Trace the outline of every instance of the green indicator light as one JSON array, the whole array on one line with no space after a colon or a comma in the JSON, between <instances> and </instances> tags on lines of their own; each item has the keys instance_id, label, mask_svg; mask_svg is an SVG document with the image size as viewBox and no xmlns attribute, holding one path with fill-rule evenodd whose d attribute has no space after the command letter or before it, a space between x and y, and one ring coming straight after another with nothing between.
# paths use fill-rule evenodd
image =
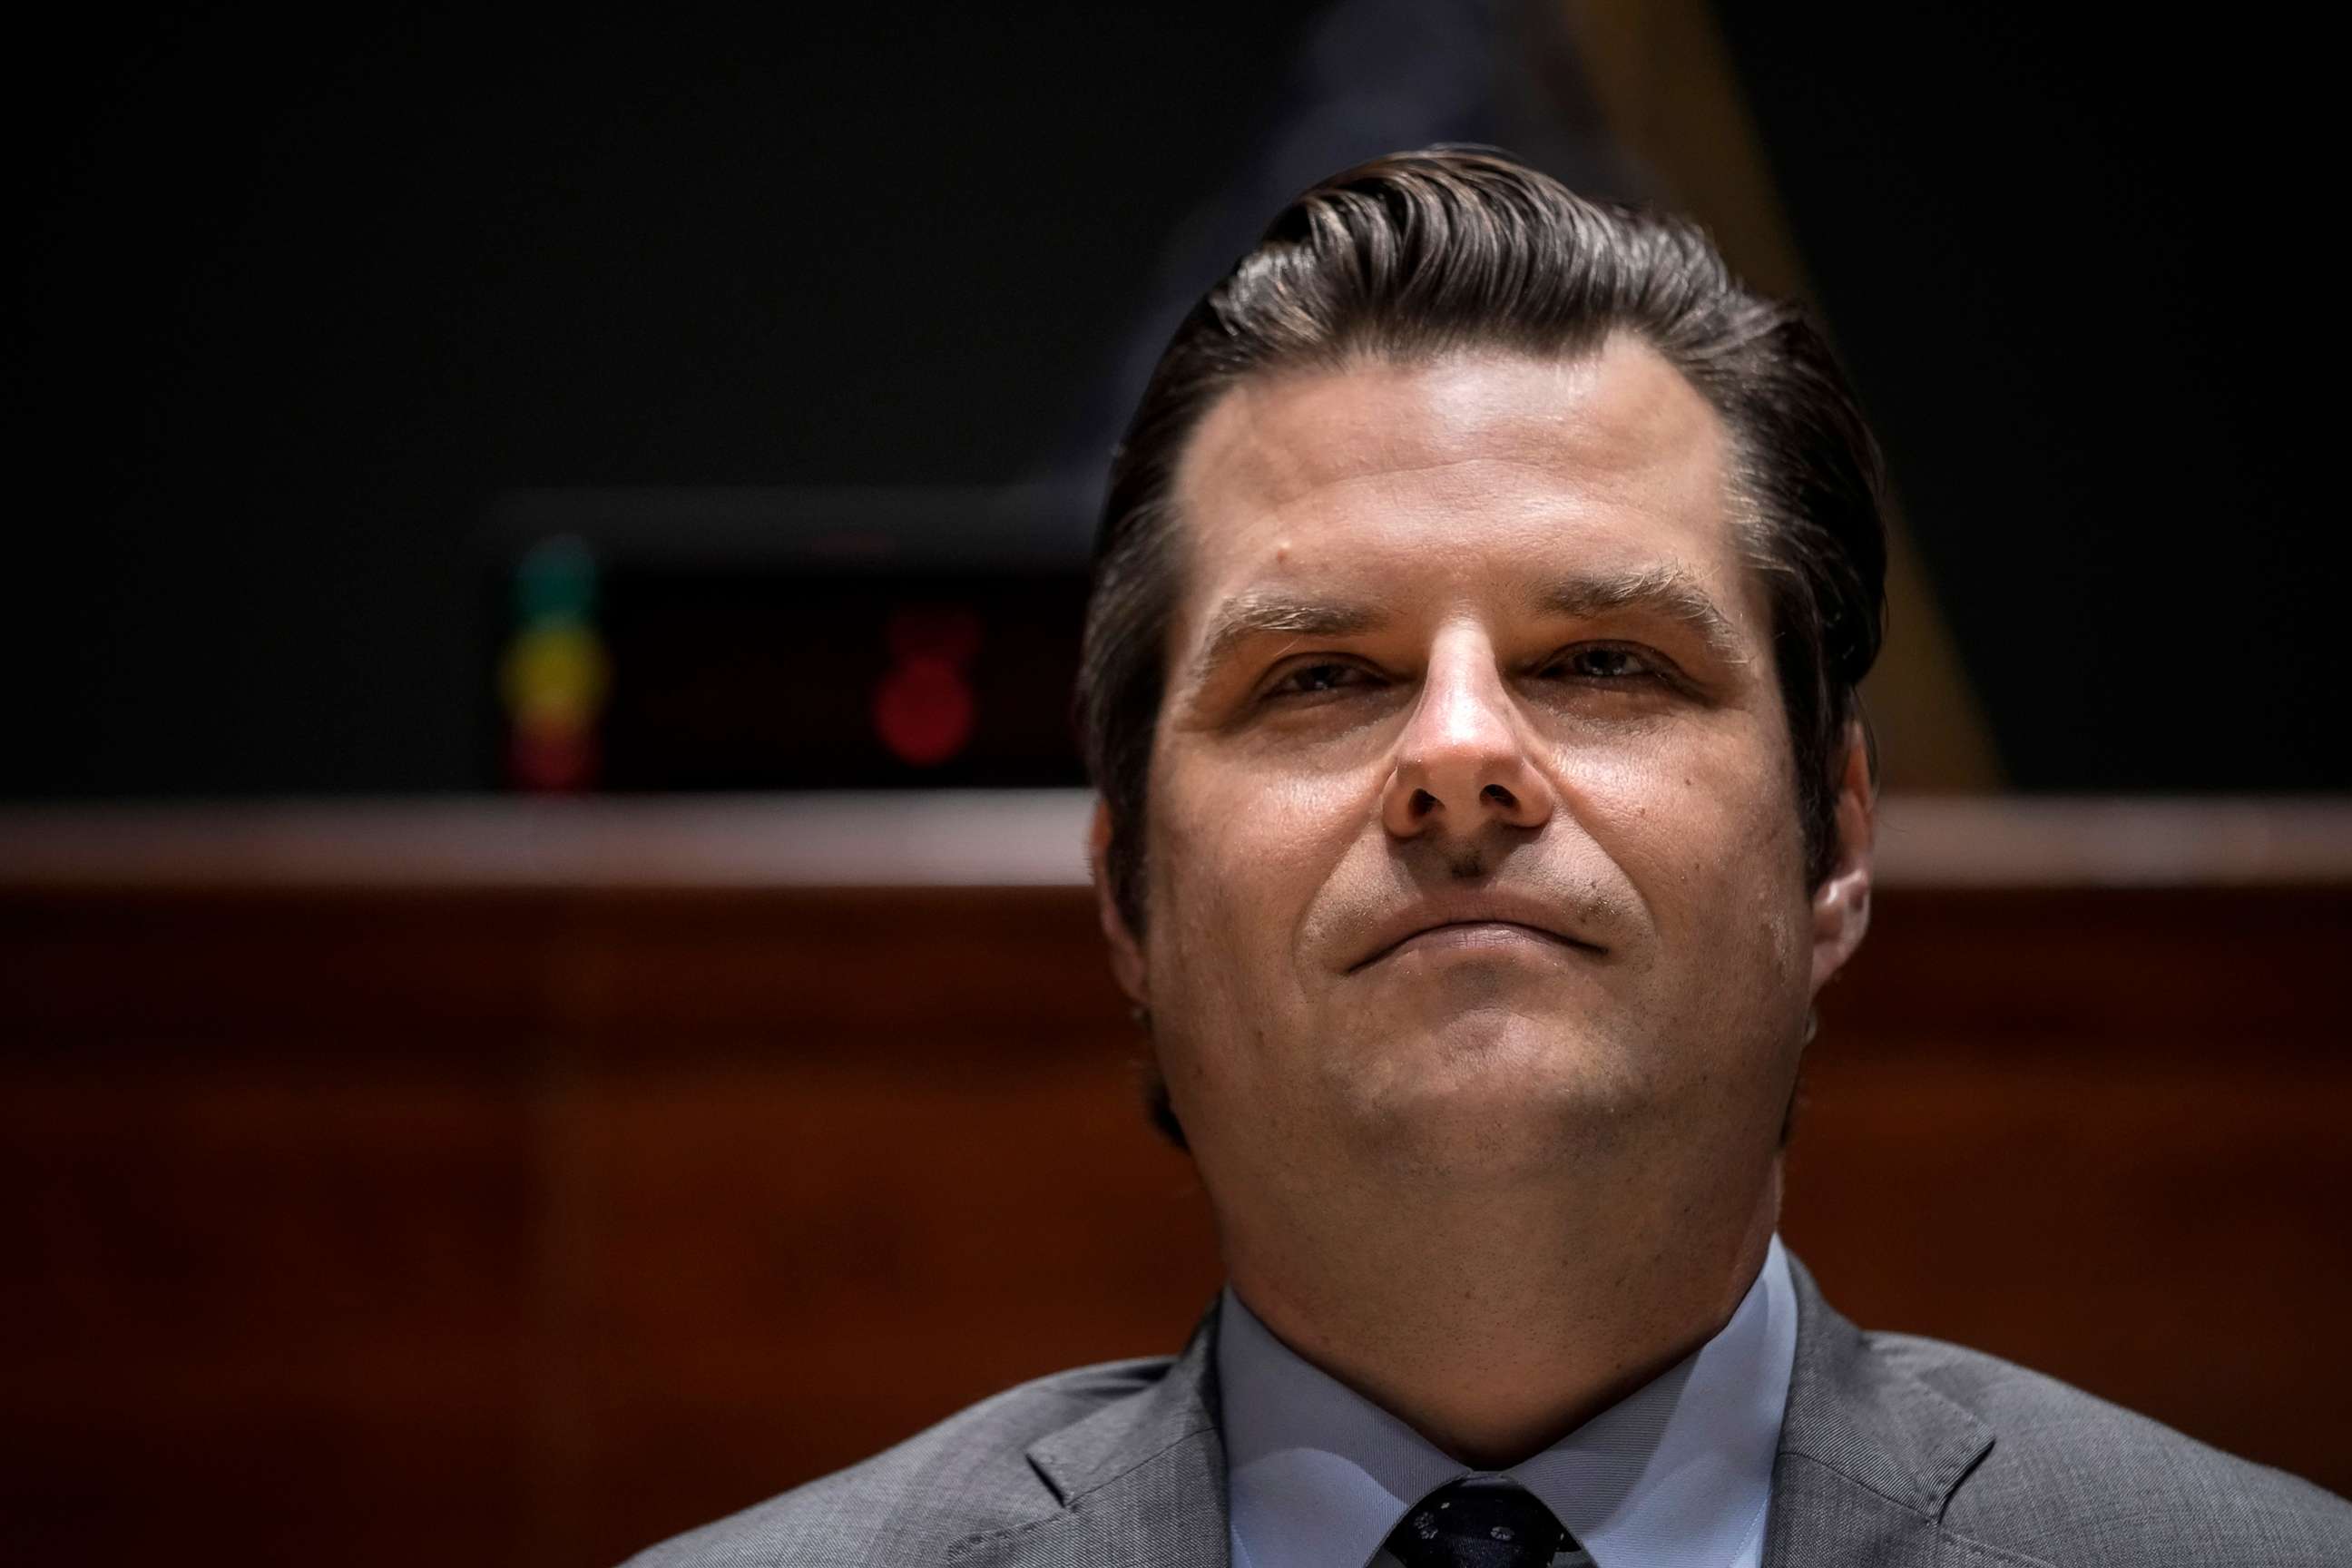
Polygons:
<instances>
[{"instance_id":1,"label":"green indicator light","mask_svg":"<svg viewBox=\"0 0 2352 1568\"><path fill-rule=\"evenodd\" d=\"M597 574L594 558L584 542L574 536L560 536L541 541L529 551L518 564L515 581L518 616L526 625L549 622L585 623L592 617L596 601Z\"/></svg>"}]
</instances>

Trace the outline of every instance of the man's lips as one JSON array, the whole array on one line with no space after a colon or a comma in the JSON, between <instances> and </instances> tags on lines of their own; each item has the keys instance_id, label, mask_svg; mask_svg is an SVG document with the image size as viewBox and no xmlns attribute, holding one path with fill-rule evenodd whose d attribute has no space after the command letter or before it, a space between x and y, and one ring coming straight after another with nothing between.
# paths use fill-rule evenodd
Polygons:
<instances>
[{"instance_id":1,"label":"man's lips","mask_svg":"<svg viewBox=\"0 0 2352 1568\"><path fill-rule=\"evenodd\" d=\"M1347 973L1357 973L1410 946L1445 945L1480 946L1535 938L1597 954L1606 950L1566 930L1559 910L1548 902L1521 898L1487 896L1421 904L1397 913L1374 931L1362 954L1348 966Z\"/></svg>"},{"instance_id":2,"label":"man's lips","mask_svg":"<svg viewBox=\"0 0 2352 1568\"><path fill-rule=\"evenodd\" d=\"M1436 946L1469 948L1493 946L1517 941L1537 941L1565 947L1577 945L1551 932L1508 921L1484 921L1450 922L1415 933L1365 962L1368 965L1405 952Z\"/></svg>"}]
</instances>

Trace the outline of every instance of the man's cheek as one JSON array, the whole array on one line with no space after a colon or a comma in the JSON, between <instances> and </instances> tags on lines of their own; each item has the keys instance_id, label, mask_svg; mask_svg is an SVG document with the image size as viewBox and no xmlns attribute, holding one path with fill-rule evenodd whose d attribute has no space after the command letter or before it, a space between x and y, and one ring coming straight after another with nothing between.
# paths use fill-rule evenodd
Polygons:
<instances>
[{"instance_id":1,"label":"man's cheek","mask_svg":"<svg viewBox=\"0 0 2352 1568\"><path fill-rule=\"evenodd\" d=\"M1152 847L1156 858L1155 896L1159 900L1152 935L1154 969L1182 985L1193 1006L1214 1010L1230 1003L1239 977L1231 972L1255 955L1251 918L1261 895L1251 882L1252 867L1226 837L1231 828L1212 813L1203 819L1173 811L1162 816Z\"/></svg>"}]
</instances>

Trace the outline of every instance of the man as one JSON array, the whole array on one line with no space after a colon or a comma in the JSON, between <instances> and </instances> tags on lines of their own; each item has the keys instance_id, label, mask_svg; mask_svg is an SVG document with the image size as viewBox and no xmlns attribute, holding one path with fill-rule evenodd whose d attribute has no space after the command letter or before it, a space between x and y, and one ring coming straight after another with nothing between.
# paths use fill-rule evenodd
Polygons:
<instances>
[{"instance_id":1,"label":"man","mask_svg":"<svg viewBox=\"0 0 2352 1568\"><path fill-rule=\"evenodd\" d=\"M1161 1122L1191 1148L1213 1207L1231 1286L1180 1357L1076 1371L1011 1391L865 1464L647 1553L652 1564L1336 1564L2310 1563L2352 1562L2352 1507L2018 1368L1937 1342L1857 1333L1776 1241L1781 1154L1813 997L1860 943L1869 915L1874 767L1855 691L1878 647L1885 553L1875 449L1818 336L1793 313L1742 292L1693 229L1593 205L1494 154L1434 150L1344 173L1298 199L1178 330L1118 458L1100 542L1080 699L1097 785L1093 864L1114 967L1154 1037Z\"/></svg>"}]
</instances>

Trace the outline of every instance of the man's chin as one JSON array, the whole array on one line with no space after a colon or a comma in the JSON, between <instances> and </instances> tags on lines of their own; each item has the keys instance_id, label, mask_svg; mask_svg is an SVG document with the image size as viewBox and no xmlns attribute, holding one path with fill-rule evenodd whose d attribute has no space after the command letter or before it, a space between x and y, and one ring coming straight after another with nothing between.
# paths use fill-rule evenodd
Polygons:
<instances>
[{"instance_id":1,"label":"man's chin","mask_svg":"<svg viewBox=\"0 0 2352 1568\"><path fill-rule=\"evenodd\" d=\"M1391 1037L1363 1058L1337 1088L1337 1110L1358 1147L1463 1167L1545 1165L1582 1159L1621 1139L1643 1120L1639 1110L1650 1099L1632 1062L1609 1044L1522 1015L1418 1037Z\"/></svg>"},{"instance_id":2,"label":"man's chin","mask_svg":"<svg viewBox=\"0 0 2352 1568\"><path fill-rule=\"evenodd\" d=\"M1570 1086L1597 1075L1617 1078L1636 1062L1613 1025L1618 1011L1604 998L1506 977L1504 983L1478 985L1417 986L1355 1011L1346 1033L1362 1044L1339 1052L1352 1063L1377 1075L1468 1084L1486 1076L1524 1086L1553 1081Z\"/></svg>"}]
</instances>

